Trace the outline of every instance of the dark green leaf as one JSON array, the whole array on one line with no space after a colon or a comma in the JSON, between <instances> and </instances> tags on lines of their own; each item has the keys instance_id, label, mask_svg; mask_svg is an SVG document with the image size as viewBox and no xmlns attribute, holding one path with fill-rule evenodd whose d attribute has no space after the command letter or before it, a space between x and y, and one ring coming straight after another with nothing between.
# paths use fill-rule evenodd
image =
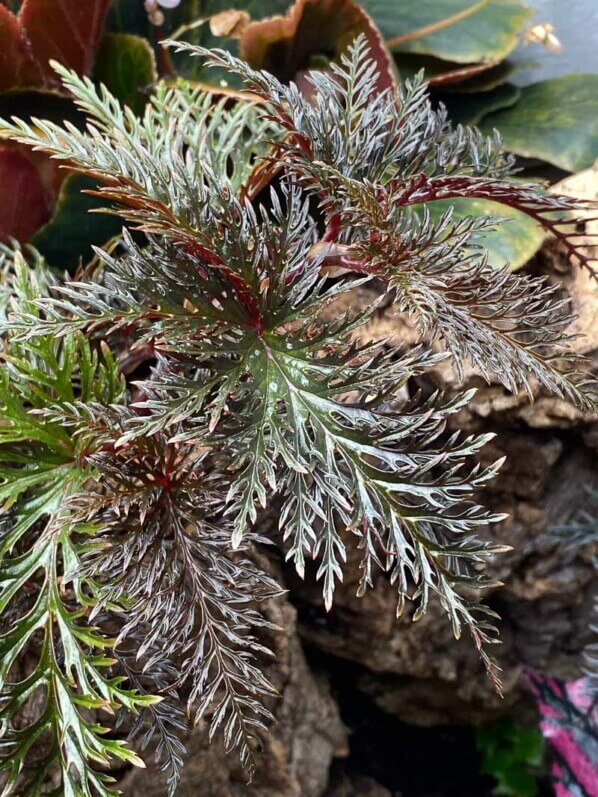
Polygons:
<instances>
[{"instance_id":1,"label":"dark green leaf","mask_svg":"<svg viewBox=\"0 0 598 797\"><path fill-rule=\"evenodd\" d=\"M447 107L451 119L454 123L469 124L478 124L485 116L494 111L514 105L519 99L522 91L514 85L505 83L490 91L477 93L451 94L436 95Z\"/></svg>"},{"instance_id":2,"label":"dark green leaf","mask_svg":"<svg viewBox=\"0 0 598 797\"><path fill-rule=\"evenodd\" d=\"M35 234L32 240L33 245L41 252L49 263L59 268L74 269L82 261L87 262L92 255L91 246L101 246L121 232L122 222L113 216L100 213L91 213L92 210L105 206L106 202L82 192L86 190L96 188L96 182L82 175L70 175L65 181L61 189L53 218Z\"/></svg>"},{"instance_id":3,"label":"dark green leaf","mask_svg":"<svg viewBox=\"0 0 598 797\"><path fill-rule=\"evenodd\" d=\"M369 12L387 40L405 36L407 33L458 15L463 15L463 18L429 35L398 45L400 51L431 55L447 60L462 63L498 61L506 57L516 46L525 21L531 16L531 10L518 0L489 0L482 2L471 0L421 0L398 3L391 0L363 0L363 6Z\"/></svg>"},{"instance_id":4,"label":"dark green leaf","mask_svg":"<svg viewBox=\"0 0 598 797\"><path fill-rule=\"evenodd\" d=\"M112 0L106 26L108 31L120 33L131 33L149 38L151 34L151 26L143 2L131 2L131 0Z\"/></svg>"},{"instance_id":5,"label":"dark green leaf","mask_svg":"<svg viewBox=\"0 0 598 797\"><path fill-rule=\"evenodd\" d=\"M95 80L104 84L115 97L128 106L138 115L142 113L149 96L150 91L157 78L156 66L154 54L147 40L135 35L117 33L104 35L97 56L94 73Z\"/></svg>"},{"instance_id":6,"label":"dark green leaf","mask_svg":"<svg viewBox=\"0 0 598 797\"><path fill-rule=\"evenodd\" d=\"M516 723L508 717L495 723L476 729L476 743L481 755L482 771L494 777L497 783L496 793L510 797L535 797L539 790L538 774L543 762L545 750L545 744L540 730L536 728L527 728Z\"/></svg>"},{"instance_id":7,"label":"dark green leaf","mask_svg":"<svg viewBox=\"0 0 598 797\"><path fill-rule=\"evenodd\" d=\"M487 132L498 129L506 147L516 154L526 157L539 158L569 171L577 171L590 167L598 155L598 74L574 74L535 83L522 89L520 101L511 108L495 112L483 120L482 129Z\"/></svg>"}]
</instances>

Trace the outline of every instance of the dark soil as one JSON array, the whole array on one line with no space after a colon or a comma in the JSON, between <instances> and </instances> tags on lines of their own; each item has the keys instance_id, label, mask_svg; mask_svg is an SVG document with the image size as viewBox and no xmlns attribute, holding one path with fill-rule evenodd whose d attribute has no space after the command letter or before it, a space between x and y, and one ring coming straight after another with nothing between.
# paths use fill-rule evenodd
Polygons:
<instances>
[{"instance_id":1,"label":"dark soil","mask_svg":"<svg viewBox=\"0 0 598 797\"><path fill-rule=\"evenodd\" d=\"M354 688L360 669L351 663L311 650L306 650L308 660L315 669L325 671L330 681L333 694L340 707L342 720L350 731L348 758L335 760L331 772L331 784L347 776L367 776L388 789L393 797L493 797L496 780L482 773L480 757L476 747L475 730L472 726L451 725L428 727L419 727L402 722L378 708L369 698ZM550 797L553 793L549 787L541 784L537 797Z\"/></svg>"}]
</instances>

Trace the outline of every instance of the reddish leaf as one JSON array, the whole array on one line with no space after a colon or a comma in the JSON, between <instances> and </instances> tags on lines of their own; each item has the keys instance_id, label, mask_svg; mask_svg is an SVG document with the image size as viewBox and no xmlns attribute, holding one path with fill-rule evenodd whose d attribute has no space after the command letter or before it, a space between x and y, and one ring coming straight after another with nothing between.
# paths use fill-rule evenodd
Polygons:
<instances>
[{"instance_id":1,"label":"reddish leaf","mask_svg":"<svg viewBox=\"0 0 598 797\"><path fill-rule=\"evenodd\" d=\"M28 157L21 152L7 147L0 147L0 240L7 240L12 237L23 243L29 240L33 233L47 221L50 216L43 184L37 169Z\"/></svg>"},{"instance_id":2,"label":"reddish leaf","mask_svg":"<svg viewBox=\"0 0 598 797\"><path fill-rule=\"evenodd\" d=\"M110 0L24 0L19 15L19 20L26 33L29 42L47 82L51 84L55 82L55 76L48 62L54 59L84 75L90 75L93 62L110 4Z\"/></svg>"},{"instance_id":3,"label":"reddish leaf","mask_svg":"<svg viewBox=\"0 0 598 797\"><path fill-rule=\"evenodd\" d=\"M40 73L32 56L19 20L8 8L0 4L0 91L4 91L14 87L39 84L40 80Z\"/></svg>"},{"instance_id":4,"label":"reddish leaf","mask_svg":"<svg viewBox=\"0 0 598 797\"><path fill-rule=\"evenodd\" d=\"M457 84L483 73L496 66L496 63L490 62L468 65L448 71L442 74L430 77L428 81L430 85L439 86L443 86Z\"/></svg>"},{"instance_id":5,"label":"reddish leaf","mask_svg":"<svg viewBox=\"0 0 598 797\"><path fill-rule=\"evenodd\" d=\"M403 79L410 79L423 69L425 73L425 78L430 86L445 88L449 86L457 86L468 81L472 81L477 77L486 73L490 73L498 67L495 63L489 62L470 64L460 64L441 60L434 57L398 53L395 58L399 73Z\"/></svg>"},{"instance_id":6,"label":"reddish leaf","mask_svg":"<svg viewBox=\"0 0 598 797\"><path fill-rule=\"evenodd\" d=\"M36 169L43 186L49 208L52 212L62 185L68 176L69 172L67 169L62 167L60 161L53 159L45 153L40 151L35 151L28 147L16 145L15 148L20 151L29 159Z\"/></svg>"},{"instance_id":7,"label":"reddish leaf","mask_svg":"<svg viewBox=\"0 0 598 797\"><path fill-rule=\"evenodd\" d=\"M301 82L305 71L313 66L314 59L320 56L337 58L358 34L364 33L380 70L379 89L390 88L395 86L394 64L381 35L370 17L352 0L297 0L284 17L278 16L251 23L245 29L240 38L240 56L256 68L262 68L271 72L284 82L299 78Z\"/></svg>"}]
</instances>

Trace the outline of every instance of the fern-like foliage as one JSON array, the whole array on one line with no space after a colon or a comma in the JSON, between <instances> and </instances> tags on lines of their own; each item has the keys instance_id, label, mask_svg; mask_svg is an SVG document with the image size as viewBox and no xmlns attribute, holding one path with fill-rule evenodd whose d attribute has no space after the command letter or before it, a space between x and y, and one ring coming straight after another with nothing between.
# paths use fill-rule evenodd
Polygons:
<instances>
[{"instance_id":1,"label":"fern-like foliage","mask_svg":"<svg viewBox=\"0 0 598 797\"><path fill-rule=\"evenodd\" d=\"M60 424L47 420L44 414L78 401L116 401L123 389L108 351L101 360L80 333L59 340L47 335L21 345L5 339L0 390L2 421L0 429L0 496L5 512L0 533L0 610L3 614L5 632L0 638L0 692L2 764L7 773L4 793L42 793L49 769L59 767L61 784L53 793L75 796L81 793L116 794L101 767L113 759L142 763L122 741L105 737L106 729L88 717L89 712L113 711L122 707L135 711L155 700L124 687L123 679L110 673L112 640L85 617L98 584L80 573L79 562L88 545L89 525L76 522L68 508L69 500L83 489L89 473L76 444ZM8 270L4 276L15 294L11 303L36 312L33 302L44 290L48 281L39 266L29 273L22 257L17 254L14 271Z\"/></svg>"},{"instance_id":2,"label":"fern-like foliage","mask_svg":"<svg viewBox=\"0 0 598 797\"><path fill-rule=\"evenodd\" d=\"M169 443L165 435L137 436L133 445L119 446L115 437L87 457L96 474L93 487L77 498L80 516L95 520L95 541L83 563L83 572L98 579L100 586L95 612L116 611L120 622L115 648L134 646L136 659L142 659L145 673L175 663L181 671L169 684L183 691L196 723L209 713L211 736L223 725L227 744L238 749L243 764L250 764L258 742L258 733L272 717L263 700L276 693L255 663L256 656L268 656L270 652L249 630L275 628L255 609L255 605L280 593L278 586L248 555L254 535L249 534L245 545L231 553L229 524L218 515L224 500L218 488L205 472L205 458L194 444ZM113 431L125 426L129 413L121 412L117 420L111 412L100 421Z\"/></svg>"},{"instance_id":3,"label":"fern-like foliage","mask_svg":"<svg viewBox=\"0 0 598 797\"><path fill-rule=\"evenodd\" d=\"M594 406L582 373L567 347L568 307L547 283L489 267L479 241L488 221L454 219L450 212L433 224L426 203L451 196L483 196L519 208L552 225L554 212L571 211L576 203L509 180L512 159L474 130L450 127L443 112L432 111L422 82L376 94L376 67L360 39L330 74L313 74L310 99L224 53L194 52L239 73L262 102L231 107L184 86L158 90L141 120L87 80L56 67L88 119L86 130L45 121L0 123L0 132L45 151L98 180L98 194L144 236L124 232L118 254L99 253L102 272L27 290L0 320L5 343L5 397L0 438L7 517L7 568L35 576L38 596L62 574L65 626L74 637L89 622L77 695L95 710L101 698L149 713L171 789L175 788L183 750L175 737L183 721L176 703L185 701L195 718L207 717L248 764L270 717L271 687L260 669L272 628L258 606L278 589L261 565L259 548L273 524L264 510L277 505L280 543L302 577L307 559L316 558L327 609L344 572L348 545L361 550L360 595L374 585L376 571L386 572L397 588L397 614L411 601L417 619L435 596L447 612L456 634L469 630L495 683L498 671L486 648L497 639L490 612L474 596L492 583L482 572L483 561L501 549L478 538L479 527L502 519L480 507L475 494L496 472L500 462L482 469L475 461L488 436L463 436L447 428L472 395L419 395L408 381L450 355L458 370L469 359L485 378L497 373L509 390L545 388L587 407ZM375 278L386 284L390 300L447 351L437 355L423 345L403 352L362 334L377 305L342 313L356 287ZM99 668L101 639L125 681L104 688L85 668ZM6 642L10 665L27 643L28 604L23 610ZM74 777L82 794L93 794L99 783L68 758L62 781ZM55 565L19 567L19 555L48 554L47 538L55 539ZM139 378L122 386L117 362L125 373L141 362ZM90 725L87 759L104 738ZM42 499L56 478L55 508ZM31 465L33 442L44 452ZM158 692L166 699L158 706L147 696ZM125 754L120 744L103 759ZM19 267L20 280L35 286Z\"/></svg>"},{"instance_id":4,"label":"fern-like foliage","mask_svg":"<svg viewBox=\"0 0 598 797\"><path fill-rule=\"evenodd\" d=\"M0 639L1 712L0 764L6 771L4 794L46 794L49 772L58 767L53 794L117 795L104 768L118 759L141 766L142 761L122 740L105 736L108 729L99 724L106 712L122 717L122 709L137 715L131 736L143 734L143 747L157 735L157 754L173 791L178 781L183 749L177 735L187 726L179 704L182 692L197 721L208 714L212 734L224 726L227 745L238 747L243 762L248 766L257 746L257 733L271 717L263 700L274 691L252 660L269 651L248 632L255 626L272 627L254 608L255 603L278 593L279 589L241 549L232 556L226 522L218 518L219 490L204 474L204 455L189 444L169 444L164 435L136 437L134 445L118 446L131 412L123 406L124 384L107 346L92 347L79 330L59 337L47 333L22 342L5 333L0 397L3 423L0 429L0 494L4 509L0 543L0 606L7 631ZM39 261L30 270L19 251L4 255L8 315L40 316L35 302L55 280Z\"/></svg>"}]
</instances>

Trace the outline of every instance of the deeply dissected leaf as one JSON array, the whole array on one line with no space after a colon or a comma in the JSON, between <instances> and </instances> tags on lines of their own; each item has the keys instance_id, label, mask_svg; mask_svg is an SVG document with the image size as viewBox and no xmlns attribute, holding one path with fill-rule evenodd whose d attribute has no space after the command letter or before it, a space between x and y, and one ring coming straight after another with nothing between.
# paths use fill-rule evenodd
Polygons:
<instances>
[{"instance_id":1,"label":"deeply dissected leaf","mask_svg":"<svg viewBox=\"0 0 598 797\"><path fill-rule=\"evenodd\" d=\"M7 147L0 147L0 240L7 241L10 237L22 242L28 241L34 232L47 221L49 214L48 199L37 168L34 164L23 152Z\"/></svg>"},{"instance_id":2,"label":"deeply dissected leaf","mask_svg":"<svg viewBox=\"0 0 598 797\"><path fill-rule=\"evenodd\" d=\"M373 223L379 231L374 242L357 244L352 254L350 248L341 260L361 272L384 274L390 262L398 265L405 256L408 274L398 280L407 289L415 263L426 264L422 254L430 245L429 258L433 261L432 251L448 253L457 251L450 243L453 233L465 248L483 230L474 225L455 225L449 233L450 215L435 229L429 229L425 218L422 227L412 230L412 241L404 232L403 208L418 203L463 196L497 201L525 213L559 235L575 253L575 231L561 231L558 225L564 222L548 215L555 197L547 197L535 186L496 179L509 168L499 150L497 161L490 140L483 145L478 133L467 134L459 127L455 132L446 129L444 116L418 115L415 110L426 100L422 87L416 84L408 87L408 93L400 98L400 113L405 116L389 128L402 131L413 115L421 126L429 125L425 133L419 132L420 155L417 159L411 149L408 162L401 154L402 136L387 138L388 146L393 146L393 177L388 162L383 176L380 172L382 155L377 143L371 149L370 176L378 175L379 184L371 187L359 181L369 159L358 124L346 138L338 138L338 131L344 128L340 117L332 128L322 127L323 106L331 107L331 100L338 88L337 81L322 73L314 73L311 78L316 89L313 111L301 103L292 87L287 90L264 73L256 73L224 52L213 58L216 62L234 64L256 94L266 97L272 93L279 123L294 136L284 150L287 167L297 168L325 201L327 218L342 230L346 224L356 232L362 222L367 229ZM470 325L465 323L459 334L461 346L471 336L469 354L483 371L483 358L474 353L480 342L475 331L478 322L494 324L500 314L475 308L477 291L483 304L490 298L489 286L482 274L488 263L482 259L463 272L463 283L447 290L445 297L458 296L459 290L469 293L473 312ZM501 292L506 301L503 311L514 318L524 318L516 307L520 289L515 283L509 287L501 279ZM515 363L522 354L525 370L533 363L526 354L516 353L523 341L518 331L512 339L502 331L502 343L509 339L514 348L508 357L515 372L523 373ZM568 378L563 382L556 372L540 374L548 363L543 356L536 362L540 369L536 374L544 384L558 384L569 394ZM462 173L434 177L434 172L456 157L460 153ZM430 307L440 308L431 297L413 297L404 304L406 310L411 300L427 314ZM443 128L449 136L442 150L430 152L431 143ZM359 85L360 72L336 73L348 86ZM556 341L559 333L539 331L540 337L532 344L536 351L542 346L539 339ZM371 118L364 116L360 122L369 126L370 140L376 142L376 129ZM564 211L568 205L568 200L562 197L556 202ZM403 171L409 161L412 177ZM320 160L327 164L324 170L318 166ZM530 312L527 319L538 318ZM394 108L387 106L390 115Z\"/></svg>"},{"instance_id":3,"label":"deeply dissected leaf","mask_svg":"<svg viewBox=\"0 0 598 797\"><path fill-rule=\"evenodd\" d=\"M598 155L598 75L588 74L584 75L568 75L536 83L522 88L519 102L512 107L495 112L484 118L481 125L483 130L489 131L495 128L499 130L507 148L521 156L539 158L569 171L577 171L590 167Z\"/></svg>"},{"instance_id":4,"label":"deeply dissected leaf","mask_svg":"<svg viewBox=\"0 0 598 797\"><path fill-rule=\"evenodd\" d=\"M362 556L358 596L374 585L375 570L385 571L398 592L397 614L412 600L417 620L436 596L458 636L467 628L498 688L497 671L485 645L495 642L494 612L478 603L477 592L495 584L483 571L484 560L503 549L477 537L479 526L502 519L478 504L476 494L495 474L501 462L482 467L475 458L490 436L458 433L451 427L473 394L411 393L412 380L450 356L459 375L469 363L486 379L497 374L508 391L550 392L590 410L595 404L580 363L568 345L569 308L556 288L539 278L492 267L486 245L496 223L478 205L474 214L459 215L459 201L496 202L555 233L570 255L589 265L564 214L584 205L510 178L514 163L495 137L448 123L446 112L434 110L422 79L379 91L379 70L362 35L335 61L305 77L305 92L228 54L179 44L180 51L207 59L208 67L233 72L259 101L234 105L185 83L158 87L140 117L91 81L59 66L56 70L88 119L84 129L45 120L0 122L0 132L63 161L99 185L94 195L140 232L136 239L125 230L118 249L97 252L98 263L67 282L48 276L22 295L23 273L8 287L9 309L0 313L0 333L6 351L0 448L5 509L25 516L9 534L33 557L29 533L49 513L26 505L27 495L75 470L82 477L62 507L61 546L67 566L66 626L95 648L106 627L115 629L113 668L126 675L138 695L158 690L168 698L152 714L173 791L182 756L176 742L182 701L248 763L271 718L268 707L273 691L260 666L273 628L259 603L277 593L256 549L270 530L259 511L276 505L280 527L274 537L302 576L308 558L316 559L325 605L329 609L352 544ZM375 278L389 307L408 315L427 341L409 350L369 338L368 324L379 303L353 311L352 291ZM115 387L119 372L136 374L122 401L90 389L102 361ZM70 612L85 597L90 623ZM44 566L34 582L37 594L45 594ZM93 688L83 703L100 712ZM9 553L12 584L18 567Z\"/></svg>"},{"instance_id":5,"label":"deeply dissected leaf","mask_svg":"<svg viewBox=\"0 0 598 797\"><path fill-rule=\"evenodd\" d=\"M138 695L121 687L122 678L108 678L103 671L111 664L104 652L111 642L92 627L86 628L79 623L80 614L64 596L65 586L72 584L73 572L62 569L61 561L69 568L77 565L77 550L60 527L60 502L67 498L68 493L56 492L53 502L43 507L50 518L46 531L29 549L17 556L5 555L0 565L2 588L0 599L3 610L16 608L17 615L0 639L0 681L2 688L0 703L3 714L2 755L0 765L7 775L6 791L11 794L24 766L28 766L24 786L32 793L39 793L52 768L57 767L61 774L61 785L65 795L97 795L112 797L118 793L108 785L112 780L100 767L116 760L141 765L141 761L124 742L105 738L106 729L87 723L81 707L112 711L125 705L133 711L157 699ZM20 651L30 644L34 633L41 637L39 651L33 672L18 677L10 674ZM43 700L33 717L23 724L29 701L36 698ZM35 602L24 599L23 586L35 596ZM34 575L41 581L37 595L32 583ZM3 544L12 532L10 527L3 529Z\"/></svg>"},{"instance_id":6,"label":"deeply dissected leaf","mask_svg":"<svg viewBox=\"0 0 598 797\"><path fill-rule=\"evenodd\" d=\"M117 405L123 394L117 365L104 347L102 361L81 333L41 336L23 343L12 337L13 324L7 324L2 337L5 367L0 384L0 493L6 530L0 537L0 611L12 613L9 631L0 641L0 677L6 679L1 700L5 722L0 763L14 782L24 766L28 785L41 783L58 767L64 794L110 797L117 794L97 765L119 760L142 764L122 741L113 741L86 711L149 711L155 725L143 734L147 742L155 732L159 739L158 758L170 772L170 794L178 782L181 746L175 734L186 727L177 708L155 708L156 699L146 690L157 684L171 699L180 675L173 670L172 659L185 674L189 707L199 718L210 714L211 735L220 729L228 746L238 748L243 763L249 767L270 714L262 702L275 692L252 659L269 651L250 634L253 627L273 628L254 605L280 592L274 582L240 551L231 556L228 523L218 518L218 492L212 479L206 480L194 445L169 444L164 435L136 440L134 448L117 446L130 413ZM55 281L38 260L29 274L21 252L3 249L4 294L10 311L41 320L43 302ZM44 632L37 671L24 679L10 669L22 647L27 647L35 630ZM16 732L24 699L45 697L31 707L30 723ZM105 628L118 629L118 645L137 643L130 662ZM31 601L17 598L25 578ZM154 544L157 557L149 562L145 553ZM164 623L169 610L176 613L177 621ZM130 684L126 690L122 684L124 673ZM171 552L162 558L159 546ZM110 672L118 662L122 670Z\"/></svg>"},{"instance_id":7,"label":"deeply dissected leaf","mask_svg":"<svg viewBox=\"0 0 598 797\"><path fill-rule=\"evenodd\" d=\"M88 178L78 175L69 175L62 185L52 217L43 227L37 226L31 242L51 265L57 268L73 270L81 262L85 262L93 256L92 247L103 245L120 233L123 224L116 218L95 212L106 204L100 200L84 192L97 188L96 183Z\"/></svg>"},{"instance_id":8,"label":"deeply dissected leaf","mask_svg":"<svg viewBox=\"0 0 598 797\"><path fill-rule=\"evenodd\" d=\"M93 580L78 573L82 553L88 552L86 523L74 516L69 504L91 474L76 443L62 423L50 417L79 401L115 402L123 391L113 359L100 360L80 333L62 341L50 336L20 345L5 334L2 338L4 363L0 381L0 494L3 506L0 536L0 608L3 620L0 642L0 708L2 712L0 767L6 776L4 793L43 793L54 768L58 771L63 795L111 797L117 793L109 786L111 779L101 767L115 760L142 763L124 742L105 737L106 730L88 717L86 710L113 712L123 707L134 712L157 699L123 687L123 677L109 673L113 662L105 652L112 646L111 638L84 618L96 590ZM39 314L32 304L55 281L38 260L30 270L19 251L2 250L2 283L10 309L20 307ZM22 652L29 652L29 667L23 668Z\"/></svg>"},{"instance_id":9,"label":"deeply dissected leaf","mask_svg":"<svg viewBox=\"0 0 598 797\"><path fill-rule=\"evenodd\" d=\"M227 169L231 190L240 191L254 170L254 159L266 153L269 147L269 133L274 131L268 119L260 117L255 108L248 104L238 104L229 109L226 99L214 103L211 96L199 89L184 85L176 89L163 88L158 101L147 108L145 118L141 121L129 111L114 117L115 99L105 94L101 124L120 140L139 134L144 137L145 149L140 154L144 162L142 170L135 168L125 176L120 172L122 163L114 154L111 141L91 143L84 133L70 132L79 137L87 156L88 167L80 169L98 182L102 182L101 171L94 167L98 155L114 178L99 190L103 201L113 200L120 204L126 183L129 192L128 209L119 208L120 215L145 230L175 235L176 239L191 247L202 247L208 239L207 232L194 219L195 210L206 200L198 195L189 206L176 205L174 213L168 207L171 197L173 171L188 175L182 179L199 179L209 162L216 171ZM183 115L189 127L184 136L174 142L167 136L151 137L142 132L144 126L152 127L165 123L176 115ZM81 96L80 103L84 109L97 93L91 81L85 81L87 97ZM59 69L65 76L65 81L79 80L76 74ZM149 199L147 192L149 186L160 195ZM57 149L54 153L60 160L60 143L56 138Z\"/></svg>"},{"instance_id":10,"label":"deeply dissected leaf","mask_svg":"<svg viewBox=\"0 0 598 797\"><path fill-rule=\"evenodd\" d=\"M94 79L105 85L109 91L123 103L129 106L136 114L140 115L149 99L149 93L157 79L155 56L146 39L129 34L106 34L103 38L98 52L94 72Z\"/></svg>"},{"instance_id":11,"label":"deeply dissected leaf","mask_svg":"<svg viewBox=\"0 0 598 797\"><path fill-rule=\"evenodd\" d=\"M136 645L135 657L144 656L146 673L176 662L181 671L172 680L186 688L188 711L198 719L209 716L211 737L220 728L228 748L237 748L244 765L250 766L265 723L273 718L263 704L264 698L275 693L255 662L256 655L270 652L251 635L256 628L274 629L256 607L262 601L279 594L279 587L251 559L250 538L237 554L231 554L229 523L218 516L220 495L203 470L201 459L196 457L194 444L169 443L163 433L149 437L138 436L133 446L95 452L89 459L99 475L96 486L81 502L97 511L98 505L104 507L103 522L95 537L99 547L87 556L85 572L99 574L101 606L121 606L123 619L115 647ZM148 560L147 549L161 550L163 554ZM120 420L126 422L126 414L121 412Z\"/></svg>"}]
</instances>

